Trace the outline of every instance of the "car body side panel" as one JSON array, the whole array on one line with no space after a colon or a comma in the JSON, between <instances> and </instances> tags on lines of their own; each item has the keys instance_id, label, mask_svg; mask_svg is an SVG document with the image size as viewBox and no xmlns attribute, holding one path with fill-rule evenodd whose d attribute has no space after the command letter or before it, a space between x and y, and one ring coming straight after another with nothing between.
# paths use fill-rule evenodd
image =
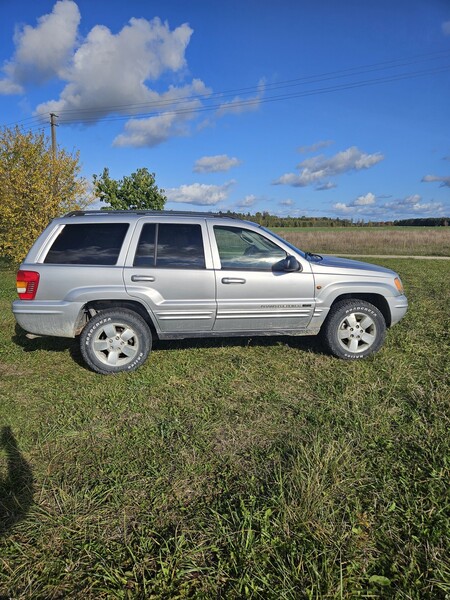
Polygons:
<instances>
[{"instance_id":1,"label":"car body side panel","mask_svg":"<svg viewBox=\"0 0 450 600\"><path fill-rule=\"evenodd\" d=\"M189 222L201 228L204 247L205 268L151 268L140 266L134 266L133 262L139 238L143 226L148 223L159 223L160 219L156 218L141 218L138 222L131 240L123 274L125 285L128 295L141 301L155 317L155 326L161 335L168 334L186 333L186 338L191 333L211 331L216 317L215 280L205 219L197 219ZM174 217L170 222L175 224L183 223L182 219Z\"/></svg>"},{"instance_id":2,"label":"car body side panel","mask_svg":"<svg viewBox=\"0 0 450 600\"><path fill-rule=\"evenodd\" d=\"M208 227L215 270L217 295L217 316L213 332L234 332L253 331L262 334L277 331L304 331L308 326L314 310L314 279L309 263L300 256L296 256L301 269L295 272L242 269L243 270L222 268L218 246L215 238L214 227L215 223L209 223ZM284 247L282 241L253 225L236 221L236 228L247 228L269 239L288 255L292 252L289 247ZM233 227L234 223L228 223L229 228Z\"/></svg>"},{"instance_id":3,"label":"car body side panel","mask_svg":"<svg viewBox=\"0 0 450 600\"><path fill-rule=\"evenodd\" d=\"M128 295L141 301L155 317L157 329L163 332L185 332L188 337L189 332L204 331L210 331L213 326L216 314L215 287L214 271L210 270L155 269L128 267L124 269L124 278ZM133 278L139 280L134 283Z\"/></svg>"},{"instance_id":4,"label":"car body side panel","mask_svg":"<svg viewBox=\"0 0 450 600\"><path fill-rule=\"evenodd\" d=\"M302 329L308 326L314 309L313 284L313 278L311 273L276 273L263 271L259 272L229 270L216 270L217 290L217 319L214 327L214 331L228 331L253 330Z\"/></svg>"}]
</instances>

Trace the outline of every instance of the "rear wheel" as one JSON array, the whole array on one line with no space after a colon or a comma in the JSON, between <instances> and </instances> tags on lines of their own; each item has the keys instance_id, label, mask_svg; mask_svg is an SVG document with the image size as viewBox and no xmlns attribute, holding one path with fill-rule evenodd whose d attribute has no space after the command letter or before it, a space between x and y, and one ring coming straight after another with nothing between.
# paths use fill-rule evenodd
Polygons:
<instances>
[{"instance_id":1,"label":"rear wheel","mask_svg":"<svg viewBox=\"0 0 450 600\"><path fill-rule=\"evenodd\" d=\"M97 313L87 324L80 335L80 345L82 356L89 367L100 374L112 374L124 371L132 371L138 368L147 358L151 348L152 339L150 330L146 322L135 312L125 309L110 309Z\"/></svg>"},{"instance_id":2,"label":"rear wheel","mask_svg":"<svg viewBox=\"0 0 450 600\"><path fill-rule=\"evenodd\" d=\"M322 329L322 338L329 351L337 357L350 360L364 358L378 351L382 345L385 337L386 325L384 318L380 310L368 302L360 300L343 300L334 305Z\"/></svg>"}]
</instances>

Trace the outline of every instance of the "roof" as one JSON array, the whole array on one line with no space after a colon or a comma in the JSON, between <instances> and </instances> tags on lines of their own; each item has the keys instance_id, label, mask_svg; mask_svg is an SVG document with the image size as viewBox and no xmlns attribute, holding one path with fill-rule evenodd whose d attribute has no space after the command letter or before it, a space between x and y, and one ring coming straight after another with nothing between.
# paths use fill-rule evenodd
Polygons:
<instances>
[{"instance_id":1,"label":"roof","mask_svg":"<svg viewBox=\"0 0 450 600\"><path fill-rule=\"evenodd\" d=\"M106 210L101 209L97 210L86 210L72 211L63 216L66 217L97 216L125 215L156 216L174 217L178 216L212 218L228 218L232 219L236 218L230 215L210 212L179 211L165 210L167 211L151 210Z\"/></svg>"}]
</instances>

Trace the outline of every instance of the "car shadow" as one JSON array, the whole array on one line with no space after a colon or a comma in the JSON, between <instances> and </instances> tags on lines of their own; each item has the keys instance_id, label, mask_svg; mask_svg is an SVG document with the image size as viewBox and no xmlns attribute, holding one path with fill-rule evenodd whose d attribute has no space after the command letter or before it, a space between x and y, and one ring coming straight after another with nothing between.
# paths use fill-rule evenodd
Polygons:
<instances>
[{"instance_id":1,"label":"car shadow","mask_svg":"<svg viewBox=\"0 0 450 600\"><path fill-rule=\"evenodd\" d=\"M83 367L87 368L87 367L83 360L79 346L79 340L76 338L67 338L47 336L28 338L25 331L23 330L16 324L15 329L15 333L12 337L12 341L23 349L24 352L34 352L42 350L50 352L62 352L69 351L71 358L78 364Z\"/></svg>"},{"instance_id":2,"label":"car shadow","mask_svg":"<svg viewBox=\"0 0 450 600\"><path fill-rule=\"evenodd\" d=\"M272 347L281 344L291 348L306 352L310 351L316 354L326 354L319 336L257 336L253 337L249 336L230 337L198 338L193 338L178 340L155 340L153 350L168 350L197 348L232 347Z\"/></svg>"},{"instance_id":3,"label":"car shadow","mask_svg":"<svg viewBox=\"0 0 450 600\"><path fill-rule=\"evenodd\" d=\"M5 535L8 530L23 519L26 515L33 502L34 482L32 471L30 466L21 453L10 426L3 426L0 432L0 449L5 453L7 466L5 474L0 474L0 536Z\"/></svg>"},{"instance_id":4,"label":"car shadow","mask_svg":"<svg viewBox=\"0 0 450 600\"><path fill-rule=\"evenodd\" d=\"M152 351L197 348L231 347L271 347L280 344L305 352L309 351L319 355L327 354L319 336L276 336L269 335L265 336L208 337L202 338L189 338L178 340L165 340L153 339ZM72 359L80 366L90 371L81 355L78 338L37 337L30 340L17 324L13 342L22 347L25 352L33 352L41 350L53 352L60 352L69 351Z\"/></svg>"}]
</instances>

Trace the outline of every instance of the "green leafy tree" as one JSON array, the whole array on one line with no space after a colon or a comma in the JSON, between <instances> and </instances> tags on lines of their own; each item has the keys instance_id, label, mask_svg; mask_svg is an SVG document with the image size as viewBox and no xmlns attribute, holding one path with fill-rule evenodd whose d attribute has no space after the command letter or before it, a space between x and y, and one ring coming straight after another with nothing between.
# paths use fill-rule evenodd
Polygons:
<instances>
[{"instance_id":1,"label":"green leafy tree","mask_svg":"<svg viewBox=\"0 0 450 600\"><path fill-rule=\"evenodd\" d=\"M109 205L108 209L125 210L137 210L141 209L152 210L163 210L166 201L166 197L163 189L158 188L155 182L155 174L149 172L147 168L140 168L129 176L126 176L119 180L112 179L109 175L109 169L105 168L100 176L94 175L94 193L97 198Z\"/></svg>"},{"instance_id":2,"label":"green leafy tree","mask_svg":"<svg viewBox=\"0 0 450 600\"><path fill-rule=\"evenodd\" d=\"M80 176L81 167L78 153L70 154L60 148L53 154L50 139L42 132L37 133L27 132L18 127L11 128L5 127L0 129L0 254L18 263L23 259L35 239L52 219L69 211L83 209L91 203L92 199L88 193L88 182Z\"/></svg>"}]
</instances>

